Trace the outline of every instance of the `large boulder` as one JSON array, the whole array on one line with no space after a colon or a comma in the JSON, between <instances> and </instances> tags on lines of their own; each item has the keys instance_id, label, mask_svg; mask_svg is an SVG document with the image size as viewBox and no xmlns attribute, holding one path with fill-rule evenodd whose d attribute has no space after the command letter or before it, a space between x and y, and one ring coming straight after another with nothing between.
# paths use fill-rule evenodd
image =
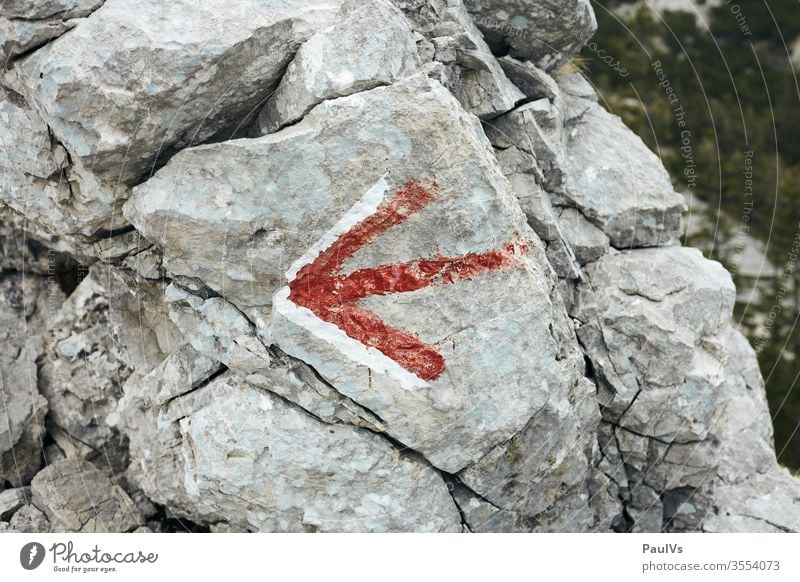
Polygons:
<instances>
[{"instance_id":1,"label":"large boulder","mask_svg":"<svg viewBox=\"0 0 800 582\"><path fill-rule=\"evenodd\" d=\"M595 101L570 96L569 101L577 101L583 109L583 113L569 122L566 155L570 186L567 191L568 198L586 217L607 234L613 246L622 249L636 247L668 245L682 234L682 214L685 208L685 202L682 196L674 191L669 176L658 158L618 117L611 114Z\"/></svg>"},{"instance_id":2,"label":"large boulder","mask_svg":"<svg viewBox=\"0 0 800 582\"><path fill-rule=\"evenodd\" d=\"M583 47L597 29L597 24L590 0L465 0L465 4L492 48L498 53L510 52L512 57L533 61L539 67L549 70L564 64Z\"/></svg>"},{"instance_id":3,"label":"large boulder","mask_svg":"<svg viewBox=\"0 0 800 582\"><path fill-rule=\"evenodd\" d=\"M131 531L143 523L142 517L135 505L125 491L103 474L93 465L87 462L75 459L60 461L50 465L35 476L31 485L32 503L45 514L54 531L96 533L119 532Z\"/></svg>"},{"instance_id":4,"label":"large boulder","mask_svg":"<svg viewBox=\"0 0 800 582\"><path fill-rule=\"evenodd\" d=\"M120 418L129 425L134 463L131 475L152 499L168 504L172 513L201 522L224 522L236 531L461 531L459 513L440 475L418 456L397 450L391 442L376 433L334 420L326 422L268 391L257 388L230 373L215 375L219 367L187 346L145 378L132 377L127 386ZM292 368L279 363L262 369L276 393L290 393L301 379Z\"/></svg>"},{"instance_id":5,"label":"large boulder","mask_svg":"<svg viewBox=\"0 0 800 582\"><path fill-rule=\"evenodd\" d=\"M247 0L233 5L223 0L178 0L166 3L159 0L145 0L132 4L124 0L108 0L76 29L18 62L19 76L57 137L75 159L112 184L138 182L179 148L211 139L225 139L244 127L274 88L298 47L318 30L330 24L340 2L310 2L303 0L265 3L259 0Z\"/></svg>"},{"instance_id":6,"label":"large boulder","mask_svg":"<svg viewBox=\"0 0 800 582\"><path fill-rule=\"evenodd\" d=\"M571 326L558 299L539 238L530 230L478 124L439 83L419 75L394 85L323 103L308 114L301 123L257 140L241 140L184 150L151 180L137 189L125 208L126 215L144 234L164 247L166 268L178 275L198 277L250 316L265 339L312 366L341 393L383 418L389 433L448 472L458 471L519 431L549 398L566 398L583 366L573 342L559 347L559 333L570 343ZM288 287L301 268L345 230L397 203L420 210L396 222L386 236L372 235L343 257L342 273L427 259L432 270L430 285L416 282L415 293L403 288L364 294L359 304L393 328L412 332L419 340L408 356L447 362L436 377L404 368L389 356L391 339L367 338L356 323L347 334L333 325L333 334L321 331L315 315L288 298Z\"/></svg>"}]
</instances>

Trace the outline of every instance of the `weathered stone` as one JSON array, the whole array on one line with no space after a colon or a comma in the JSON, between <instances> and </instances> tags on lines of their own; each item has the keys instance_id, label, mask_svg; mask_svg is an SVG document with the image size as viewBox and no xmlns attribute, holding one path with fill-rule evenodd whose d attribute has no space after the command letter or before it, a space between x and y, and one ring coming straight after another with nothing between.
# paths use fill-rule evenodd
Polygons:
<instances>
[{"instance_id":1,"label":"weathered stone","mask_svg":"<svg viewBox=\"0 0 800 582\"><path fill-rule=\"evenodd\" d=\"M324 100L345 96L395 82L414 73L420 67L415 40L409 24L401 12L386 0L346 0L337 16L335 25L316 34L303 44L288 67L276 91L271 95L259 116L259 125L263 133L269 133L300 119L314 106Z\"/></svg>"},{"instance_id":2,"label":"weathered stone","mask_svg":"<svg viewBox=\"0 0 800 582\"><path fill-rule=\"evenodd\" d=\"M86 17L99 7L105 0L16 0L3 3L3 14L0 18L0 65L4 65L10 60L55 39L78 24L80 18Z\"/></svg>"},{"instance_id":3,"label":"weathered stone","mask_svg":"<svg viewBox=\"0 0 800 582\"><path fill-rule=\"evenodd\" d=\"M567 194L584 215L608 235L613 246L619 248L666 245L680 236L682 215L685 205L682 196L674 192L668 175L657 156L615 116L609 113L598 104L590 101L585 112L571 122L566 155L570 186Z\"/></svg>"},{"instance_id":4,"label":"weathered stone","mask_svg":"<svg viewBox=\"0 0 800 582\"><path fill-rule=\"evenodd\" d=\"M12 208L27 218L44 227L54 234L66 235L77 234L91 236L102 230L118 227L121 220L119 206L128 196L127 189L120 186L115 188L103 185L77 165L71 164L67 152L52 134L48 125L20 94L0 86L0 119L5 130L0 134L0 172L5 178L0 184L0 198Z\"/></svg>"},{"instance_id":5,"label":"weathered stone","mask_svg":"<svg viewBox=\"0 0 800 582\"><path fill-rule=\"evenodd\" d=\"M560 230L573 252L578 262L582 265L596 260L603 256L609 249L609 239L602 231L587 220L577 210L570 208L560 208L557 213Z\"/></svg>"},{"instance_id":6,"label":"weathered stone","mask_svg":"<svg viewBox=\"0 0 800 582\"><path fill-rule=\"evenodd\" d=\"M77 456L89 459L99 458L103 464L122 471L126 465L126 448L123 437L107 423L107 417L115 412L117 400L122 396L122 384L130 373L130 369L120 360L108 315L110 310L108 286L111 276L93 269L83 280L49 323L50 339L53 343L51 351L40 365L40 387L49 404L49 422L63 432L63 440L55 439L67 457Z\"/></svg>"},{"instance_id":7,"label":"weathered stone","mask_svg":"<svg viewBox=\"0 0 800 582\"><path fill-rule=\"evenodd\" d=\"M774 467L769 473L762 475L752 475L739 483L731 485L722 483L715 490L718 507L717 513L708 517L703 524L704 531L715 532L724 532L775 533L800 531L800 486L796 477L792 476L785 468Z\"/></svg>"},{"instance_id":8,"label":"weathered stone","mask_svg":"<svg viewBox=\"0 0 800 582\"><path fill-rule=\"evenodd\" d=\"M525 96L507 77L489 49L464 6L461 0L412 0L399 3L415 30L432 45L432 58L446 67L447 73L432 75L452 92L466 110L484 119L490 119L515 107Z\"/></svg>"},{"instance_id":9,"label":"weathered stone","mask_svg":"<svg viewBox=\"0 0 800 582\"><path fill-rule=\"evenodd\" d=\"M19 509L11 518L8 531L16 533L25 533L34 534L49 533L51 529L51 525L46 515L32 504L26 504Z\"/></svg>"},{"instance_id":10,"label":"weathered stone","mask_svg":"<svg viewBox=\"0 0 800 582\"><path fill-rule=\"evenodd\" d=\"M549 75L530 62L517 60L507 55L498 60L504 71L508 77L528 98L536 100L543 97L552 100L559 96L559 88L557 82Z\"/></svg>"},{"instance_id":11,"label":"weathered stone","mask_svg":"<svg viewBox=\"0 0 800 582\"><path fill-rule=\"evenodd\" d=\"M126 365L142 374L146 374L163 362L183 342L182 335L170 319L168 306L165 302L165 293L166 283L159 281L151 281L131 276L115 268L112 272L115 281L110 282L109 301L113 308L109 312L114 337L117 341L116 347L119 355Z\"/></svg>"},{"instance_id":12,"label":"weathered stone","mask_svg":"<svg viewBox=\"0 0 800 582\"><path fill-rule=\"evenodd\" d=\"M141 486L153 497L179 492L181 496L172 500L172 509L199 522L224 521L236 529L272 531L460 531L460 517L441 477L418 457L397 452L389 442L374 433L348 425L325 423L269 392L252 387L229 373L150 412L158 415L161 430L142 433L137 437L148 441L155 454L143 458L143 463L166 453L174 446L171 434L176 431L181 457L175 461L170 487L155 491L145 470Z\"/></svg>"},{"instance_id":13,"label":"weathered stone","mask_svg":"<svg viewBox=\"0 0 800 582\"><path fill-rule=\"evenodd\" d=\"M559 226L549 197L540 184L543 179L533 156L517 147L510 145L504 149L498 149L495 153L504 175L508 178L513 190L519 201L521 207L527 218L529 224L541 239L548 243L559 238Z\"/></svg>"},{"instance_id":14,"label":"weathered stone","mask_svg":"<svg viewBox=\"0 0 800 582\"><path fill-rule=\"evenodd\" d=\"M677 245L682 205L657 157L601 106L591 83L568 62L595 27L588 1L469 0L478 28L461 0L353 0L260 2L112 0L8 0L0 18L0 46L17 51L0 74L0 418L0 490L0 531L510 531L796 531L800 483L777 466L764 387L754 352L730 323L734 289L724 269Z\"/></svg>"},{"instance_id":15,"label":"weathered stone","mask_svg":"<svg viewBox=\"0 0 800 582\"><path fill-rule=\"evenodd\" d=\"M599 421L599 413L594 396L595 386L582 377L570 391L559 398L555 395L548 399L523 430L508 442L494 449L477 463L463 471L459 476L465 484L497 508L516 514L522 526L539 531L584 531L594 529L608 530L610 523L596 524L593 511L589 505L586 474L593 458L593 448L596 442L593 429Z\"/></svg>"},{"instance_id":16,"label":"weathered stone","mask_svg":"<svg viewBox=\"0 0 800 582\"><path fill-rule=\"evenodd\" d=\"M572 101L578 103L585 101L598 101L598 97L597 93L592 85L582 73L578 72L567 72L569 73L556 74L555 78L560 94L573 97ZM581 104L588 107L588 104Z\"/></svg>"},{"instance_id":17,"label":"weathered stone","mask_svg":"<svg viewBox=\"0 0 800 582\"><path fill-rule=\"evenodd\" d=\"M30 487L22 487L20 488L13 488L0 491L0 521L8 521L17 510L24 505L30 502Z\"/></svg>"},{"instance_id":18,"label":"weathered stone","mask_svg":"<svg viewBox=\"0 0 800 582\"><path fill-rule=\"evenodd\" d=\"M42 355L44 347L40 334L48 312L48 290L43 278L15 272L0 272L0 353L0 416L3 420L0 424L0 488L8 482L15 488L27 484L42 464L42 444L44 436L44 420L48 410L47 402L38 389L36 360ZM53 292L52 302L57 304L63 296L58 292Z\"/></svg>"},{"instance_id":19,"label":"weathered stone","mask_svg":"<svg viewBox=\"0 0 800 582\"><path fill-rule=\"evenodd\" d=\"M418 216L393 229L392 236L378 239L348 262L347 270L434 256L486 252L522 240L529 250L519 255L520 267L485 276L474 283L364 300L363 305L391 324L414 330L426 343L441 346L450 364L435 388L411 391L379 365L375 369L342 353L341 347L322 339L284 313L275 313L270 337L268 325L258 330L287 353L312 365L336 390L385 419L388 432L447 470L458 470L522 428L548 392L567 390L564 371L557 362L549 322L565 316L551 306L551 287L540 244L529 230L475 120L467 116L439 84L418 75L402 83L321 104L300 123L267 137L185 150L152 179L138 189L125 214L151 239L165 247L165 266L175 274L200 277L258 323L278 287L286 283L285 271L370 189L385 182L387 196L411 180L429 181L435 170L438 200L435 213ZM485 345L492 345L503 360L484 363ZM536 361L510 355L521 351L536 355ZM227 207L222 228L219 204ZM449 164L436 167L445 154ZM274 182L264 182L263 175L273 176ZM388 183L379 178L388 169ZM213 163L213 175L203 169ZM460 322L469 320L469 333ZM427 313L438 313L434 322Z\"/></svg>"},{"instance_id":20,"label":"weathered stone","mask_svg":"<svg viewBox=\"0 0 800 582\"><path fill-rule=\"evenodd\" d=\"M142 524L142 518L134 504L124 491L90 463L77 460L65 460L49 466L36 475L31 484L33 505L44 512L55 531L99 533L100 532L123 532L132 530Z\"/></svg>"},{"instance_id":21,"label":"weathered stone","mask_svg":"<svg viewBox=\"0 0 800 582\"><path fill-rule=\"evenodd\" d=\"M706 438L722 378L722 355L720 335L726 328L732 314L735 292L730 276L720 265L706 260L698 250L667 246L661 249L648 249L607 255L587 267L591 282L585 285L582 294L583 306L579 318L587 323L577 332L599 378L598 397L606 418L638 433L652 436L668 442L674 441L685 442Z\"/></svg>"},{"instance_id":22,"label":"weathered stone","mask_svg":"<svg viewBox=\"0 0 800 582\"><path fill-rule=\"evenodd\" d=\"M383 432L381 421L371 413L341 394L317 377L316 373L305 364L288 356L275 347L268 349L261 341L254 326L231 304L220 298L203 299L173 285L168 289L167 296L171 306L170 316L197 352L227 367L252 385L270 390L291 401L297 403L316 417L326 422L340 421L369 428L377 432Z\"/></svg>"},{"instance_id":23,"label":"weathered stone","mask_svg":"<svg viewBox=\"0 0 800 582\"><path fill-rule=\"evenodd\" d=\"M331 22L339 3L335 1L320 3L296 0L266 5L258 0L241 1L234 6L223 0L179 0L167 3L156 0L144 0L131 4L125 0L108 0L81 25L18 63L21 77L54 132L76 161L113 183L135 183L178 148L210 139L225 139L242 127L273 89L297 48L313 34Z\"/></svg>"},{"instance_id":24,"label":"weathered stone","mask_svg":"<svg viewBox=\"0 0 800 582\"><path fill-rule=\"evenodd\" d=\"M512 57L532 61L539 67L549 70L564 64L583 47L596 30L597 24L594 13L588 0L465 0L465 4L489 43L496 52L507 52L508 48Z\"/></svg>"},{"instance_id":25,"label":"weathered stone","mask_svg":"<svg viewBox=\"0 0 800 582\"><path fill-rule=\"evenodd\" d=\"M544 130L538 120L549 113L551 105L547 99L528 103L486 124L486 133L493 145L501 149L515 147L532 157L544 176L544 185L549 192L561 192L565 181L565 161L560 136Z\"/></svg>"}]
</instances>

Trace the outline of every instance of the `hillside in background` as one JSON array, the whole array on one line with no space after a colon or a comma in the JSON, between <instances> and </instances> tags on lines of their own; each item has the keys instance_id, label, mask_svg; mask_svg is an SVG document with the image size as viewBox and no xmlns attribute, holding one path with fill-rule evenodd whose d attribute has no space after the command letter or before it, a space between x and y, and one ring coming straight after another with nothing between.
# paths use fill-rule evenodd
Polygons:
<instances>
[{"instance_id":1,"label":"hillside in background","mask_svg":"<svg viewBox=\"0 0 800 582\"><path fill-rule=\"evenodd\" d=\"M800 392L796 388L800 374L800 332L797 328L800 302L800 272L797 267L800 245L800 142L797 138L797 103L800 87L795 69L800 65L800 10L794 0L739 0L735 2L631 2L604 0L593 2L599 25L597 36L584 48L577 64L585 69L609 110L621 116L662 158L677 190L686 194L691 207L685 243L703 248L706 255L722 262L734 276L740 290L736 313L740 326L757 349L774 421L776 448L781 462L795 469L800 468Z\"/></svg>"}]
</instances>

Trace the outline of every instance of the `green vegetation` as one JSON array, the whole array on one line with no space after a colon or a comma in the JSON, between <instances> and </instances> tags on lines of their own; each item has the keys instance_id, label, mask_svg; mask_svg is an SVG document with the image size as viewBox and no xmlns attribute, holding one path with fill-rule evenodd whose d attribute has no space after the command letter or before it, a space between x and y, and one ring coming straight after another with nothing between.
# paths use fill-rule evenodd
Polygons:
<instances>
[{"instance_id":1,"label":"green vegetation","mask_svg":"<svg viewBox=\"0 0 800 582\"><path fill-rule=\"evenodd\" d=\"M671 12L659 17L642 4L617 0L593 1L600 28L593 44L582 52L589 74L607 108L623 118L662 158L678 191L690 193L708 205L708 232L685 242L704 248L707 255L722 262L733 273L738 286L754 285L740 271L736 253L742 232L765 243L767 257L779 274L760 279L758 300L737 305L737 318L758 350L774 420L776 448L781 462L796 469L800 467L800 276L800 162L800 106L800 80L791 65L792 44L800 37L800 11L796 0L735 0L710 10L707 26L692 14ZM621 7L627 17L618 16Z\"/></svg>"}]
</instances>

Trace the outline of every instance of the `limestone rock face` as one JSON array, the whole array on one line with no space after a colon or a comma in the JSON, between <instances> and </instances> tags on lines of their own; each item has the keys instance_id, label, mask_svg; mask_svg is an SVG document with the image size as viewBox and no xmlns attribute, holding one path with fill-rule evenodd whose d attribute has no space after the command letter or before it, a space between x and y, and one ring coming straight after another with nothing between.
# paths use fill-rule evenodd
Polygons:
<instances>
[{"instance_id":1,"label":"limestone rock face","mask_svg":"<svg viewBox=\"0 0 800 582\"><path fill-rule=\"evenodd\" d=\"M316 34L303 44L288 67L277 89L269 98L259 117L259 124L263 132L267 133L301 119L313 106L325 100L348 95L383 85L388 85L413 73L419 65L415 40L409 24L400 11L385 0L371 0L366 2L349 1L344 3L334 25Z\"/></svg>"},{"instance_id":2,"label":"limestone rock face","mask_svg":"<svg viewBox=\"0 0 800 582\"><path fill-rule=\"evenodd\" d=\"M180 0L176 2L108 0L79 27L17 63L22 81L58 138L73 155L94 172L112 182L135 183L154 169L152 165L175 149L214 138L225 138L236 132L272 90L300 44L318 30L331 23L340 3L297 0L267 4L254 0L233 5L222 0Z\"/></svg>"},{"instance_id":3,"label":"limestone rock face","mask_svg":"<svg viewBox=\"0 0 800 582\"><path fill-rule=\"evenodd\" d=\"M569 328L563 307L559 311L540 243L526 225L474 118L470 119L439 83L417 76L392 86L321 104L299 124L263 138L185 150L136 193L125 209L131 221L166 248L165 266L177 275L197 274L245 312L273 313L272 326L266 316L259 332L289 354L307 362L343 394L382 417L393 437L424 453L437 466L454 473L518 431L551 394L566 394L578 371L574 361L558 362L558 347L550 326ZM281 289L296 276L285 274L336 226L336 219L358 210L370 196L388 201L411 182L429 184L432 210L423 210L349 259L344 272L435 257L486 256L491 252L507 253L509 266L446 286L435 286L407 295L365 297L363 305L397 328L412 328L426 343L442 352L448 363L441 378L430 385L393 363L381 363L382 353L352 359L350 344L321 336ZM202 170L211 157L229 163L227 199L208 200L204 194L213 182ZM198 238L226 236L225 258L189 240L185 235L188 220ZM493 344L504 356L490 378L483 358L483 346ZM255 178L266 166L275 168L278 183L264 183ZM289 196L281 207L264 203L274 190ZM227 205L227 230L219 226L214 206ZM536 364L512 355L536 347ZM527 306L518 310L509 288L527 297ZM334 162L344 152L356 152L358 163ZM435 169L431 166L447 152L452 165ZM453 142L462 144L457 153L448 149ZM171 200L163 195L168 191L181 193ZM217 189L226 177L212 179ZM469 309L468 326L463 323L465 309ZM233 268L219 270L229 259Z\"/></svg>"},{"instance_id":4,"label":"limestone rock face","mask_svg":"<svg viewBox=\"0 0 800 582\"><path fill-rule=\"evenodd\" d=\"M266 390L258 389L230 373L218 376L198 389L191 389L216 369L212 363L188 347L145 379L127 385L123 414L136 422L133 449L143 489L156 500L168 504L177 513L195 520L225 521L238 530L269 531L460 531L460 518L443 480L422 458L404 453L398 454L388 442L375 433L338 421L326 422ZM299 381L287 367L264 367L272 387ZM158 430L142 431L137 415L148 420Z\"/></svg>"},{"instance_id":5,"label":"limestone rock face","mask_svg":"<svg viewBox=\"0 0 800 582\"><path fill-rule=\"evenodd\" d=\"M608 235L613 246L621 249L634 247L667 245L681 234L682 215L685 205L682 196L674 192L667 173L655 155L619 120L593 101L579 100L585 110L580 116L570 122L568 131L567 160L571 182L570 197L573 204L589 219Z\"/></svg>"},{"instance_id":6,"label":"limestone rock face","mask_svg":"<svg viewBox=\"0 0 800 582\"><path fill-rule=\"evenodd\" d=\"M498 52L505 48L510 49L511 56L531 61L541 68L549 70L565 63L583 47L596 30L597 23L589 0L465 0L465 4L489 43Z\"/></svg>"},{"instance_id":7,"label":"limestone rock face","mask_svg":"<svg viewBox=\"0 0 800 582\"><path fill-rule=\"evenodd\" d=\"M75 26L85 17L101 6L105 0L12 0L3 4L3 13L0 17L0 65L7 65L10 60L35 49L55 39Z\"/></svg>"},{"instance_id":8,"label":"limestone rock face","mask_svg":"<svg viewBox=\"0 0 800 582\"><path fill-rule=\"evenodd\" d=\"M0 419L0 532L169 531L267 532L599 532L800 531L800 482L777 464L764 385L755 353L731 322L736 291L725 269L678 242L684 205L657 156L603 107L589 80L560 66L578 52L597 25L587 0L322 0L174 0L15 0L4 2L0 34Z\"/></svg>"},{"instance_id":9,"label":"limestone rock face","mask_svg":"<svg viewBox=\"0 0 800 582\"><path fill-rule=\"evenodd\" d=\"M54 531L82 532L93 533L130 531L141 524L142 518L132 501L122 488L115 484L90 463L73 460L65 460L50 465L35 477L31 486L33 505L44 512Z\"/></svg>"},{"instance_id":10,"label":"limestone rock face","mask_svg":"<svg viewBox=\"0 0 800 582\"><path fill-rule=\"evenodd\" d=\"M3 421L0 425L0 489L9 484L13 487L26 486L42 465L42 444L44 437L44 423L48 408L47 400L39 393L36 362L44 350L44 341L41 336L48 306L47 288L45 278L34 276L24 277L21 273L5 271L0 273L0 350L0 414ZM58 301L58 295L52 301Z\"/></svg>"}]
</instances>

